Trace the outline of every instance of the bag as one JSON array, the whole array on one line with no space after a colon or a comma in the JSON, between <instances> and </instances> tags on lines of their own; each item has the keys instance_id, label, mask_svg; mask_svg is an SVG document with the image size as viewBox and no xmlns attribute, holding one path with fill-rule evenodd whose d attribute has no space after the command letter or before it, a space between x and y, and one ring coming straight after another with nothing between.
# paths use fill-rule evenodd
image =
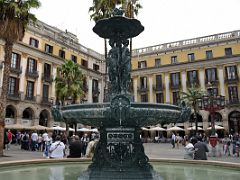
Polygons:
<instances>
[{"instance_id":1,"label":"bag","mask_svg":"<svg viewBox=\"0 0 240 180\"><path fill-rule=\"evenodd\" d=\"M49 150L49 153L52 153L55 149L56 151L57 147L61 144L59 143L58 143L53 150Z\"/></svg>"}]
</instances>

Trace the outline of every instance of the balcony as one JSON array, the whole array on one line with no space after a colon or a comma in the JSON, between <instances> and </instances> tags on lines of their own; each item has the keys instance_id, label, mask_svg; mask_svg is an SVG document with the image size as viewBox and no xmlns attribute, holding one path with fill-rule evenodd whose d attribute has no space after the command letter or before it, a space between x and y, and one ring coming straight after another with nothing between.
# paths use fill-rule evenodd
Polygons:
<instances>
[{"instance_id":1,"label":"balcony","mask_svg":"<svg viewBox=\"0 0 240 180\"><path fill-rule=\"evenodd\" d=\"M235 106L239 106L240 104L240 100L238 98L234 98L234 99L227 100L226 102L226 106L231 106L229 107Z\"/></svg>"},{"instance_id":2,"label":"balcony","mask_svg":"<svg viewBox=\"0 0 240 180\"><path fill-rule=\"evenodd\" d=\"M42 97L42 99L41 104L44 105L48 106L52 106L52 99L50 99L47 97Z\"/></svg>"},{"instance_id":3,"label":"balcony","mask_svg":"<svg viewBox=\"0 0 240 180\"><path fill-rule=\"evenodd\" d=\"M163 91L164 89L164 85L162 84L158 85L153 85L153 90L156 92Z\"/></svg>"},{"instance_id":4,"label":"balcony","mask_svg":"<svg viewBox=\"0 0 240 180\"><path fill-rule=\"evenodd\" d=\"M10 67L10 72L15 74L20 75L22 72L22 67Z\"/></svg>"},{"instance_id":5,"label":"balcony","mask_svg":"<svg viewBox=\"0 0 240 180\"><path fill-rule=\"evenodd\" d=\"M239 81L239 79L237 78L233 79L225 79L225 83L231 85L237 85Z\"/></svg>"},{"instance_id":6,"label":"balcony","mask_svg":"<svg viewBox=\"0 0 240 180\"><path fill-rule=\"evenodd\" d=\"M25 96L25 100L28 101L36 102L34 101L36 101L36 97L34 96Z\"/></svg>"},{"instance_id":7,"label":"balcony","mask_svg":"<svg viewBox=\"0 0 240 180\"><path fill-rule=\"evenodd\" d=\"M11 94L13 93L8 93L7 98L11 100L20 101L21 100L20 95L20 94L21 93L17 92L15 93Z\"/></svg>"},{"instance_id":8,"label":"balcony","mask_svg":"<svg viewBox=\"0 0 240 180\"><path fill-rule=\"evenodd\" d=\"M53 76L49 74L44 74L43 72L42 76L42 80L46 82L51 83L53 80Z\"/></svg>"},{"instance_id":9,"label":"balcony","mask_svg":"<svg viewBox=\"0 0 240 180\"><path fill-rule=\"evenodd\" d=\"M215 87L218 86L219 81L217 80L213 80L209 81L211 80L206 80L205 83L206 85L211 84L211 86Z\"/></svg>"},{"instance_id":10,"label":"balcony","mask_svg":"<svg viewBox=\"0 0 240 180\"><path fill-rule=\"evenodd\" d=\"M181 88L181 83L180 82L177 84L171 83L171 86L170 86L172 90L177 90Z\"/></svg>"},{"instance_id":11,"label":"balcony","mask_svg":"<svg viewBox=\"0 0 240 180\"><path fill-rule=\"evenodd\" d=\"M148 90L148 88L143 86L142 87L138 87L138 92L142 93L146 93Z\"/></svg>"},{"instance_id":12,"label":"balcony","mask_svg":"<svg viewBox=\"0 0 240 180\"><path fill-rule=\"evenodd\" d=\"M199 81L197 80L198 81L194 80L196 81L187 81L187 87L191 87L196 86L194 87L199 87Z\"/></svg>"},{"instance_id":13,"label":"balcony","mask_svg":"<svg viewBox=\"0 0 240 180\"><path fill-rule=\"evenodd\" d=\"M26 75L25 73L26 76L31 78L36 79L39 77L38 71L34 71L30 72L31 71L26 70Z\"/></svg>"}]
</instances>

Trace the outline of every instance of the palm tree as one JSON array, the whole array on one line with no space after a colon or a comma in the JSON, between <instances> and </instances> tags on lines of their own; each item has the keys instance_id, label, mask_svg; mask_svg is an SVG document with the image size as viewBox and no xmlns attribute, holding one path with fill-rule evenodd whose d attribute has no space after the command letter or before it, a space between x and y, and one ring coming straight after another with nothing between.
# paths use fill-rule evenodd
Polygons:
<instances>
[{"instance_id":1,"label":"palm tree","mask_svg":"<svg viewBox=\"0 0 240 180\"><path fill-rule=\"evenodd\" d=\"M188 105L192 107L194 113L193 115L195 120L195 124L196 128L195 135L197 135L198 127L198 123L197 114L199 111L198 105L197 103L198 99L201 99L205 93L206 92L202 90L198 87L197 87L195 83L192 86L186 90L189 90L186 92L181 92L181 100L185 101Z\"/></svg>"},{"instance_id":2,"label":"palm tree","mask_svg":"<svg viewBox=\"0 0 240 180\"><path fill-rule=\"evenodd\" d=\"M4 72L2 90L0 98L0 156L3 156L3 142L4 130L5 122L4 124L7 96L9 79L10 69L11 58L12 56L13 44L17 42L17 41L21 41L24 36L25 30L27 25L30 20L35 21L36 19L34 15L30 13L31 9L40 7L40 2L37 0L0 0L0 39L3 39L5 42L4 53L5 51L4 60Z\"/></svg>"},{"instance_id":3,"label":"palm tree","mask_svg":"<svg viewBox=\"0 0 240 180\"><path fill-rule=\"evenodd\" d=\"M125 0L127 1L123 4L123 8L125 12L125 16L129 18L134 18L134 15L136 15L137 17L139 9L143 8L142 7L140 3L139 4L138 0ZM132 56L132 37L130 40L130 54L131 52L130 56Z\"/></svg>"},{"instance_id":4,"label":"palm tree","mask_svg":"<svg viewBox=\"0 0 240 180\"><path fill-rule=\"evenodd\" d=\"M83 86L83 78L84 78L80 69L79 65L70 60L65 60L65 63L60 67L57 70L58 75L55 80L56 84L55 83L56 91L56 96L61 105L65 105L67 101L71 100L71 104L75 104L78 98L80 98L84 95ZM71 122L65 122L66 124L66 132L68 136L68 131L69 129L67 124Z\"/></svg>"}]
</instances>

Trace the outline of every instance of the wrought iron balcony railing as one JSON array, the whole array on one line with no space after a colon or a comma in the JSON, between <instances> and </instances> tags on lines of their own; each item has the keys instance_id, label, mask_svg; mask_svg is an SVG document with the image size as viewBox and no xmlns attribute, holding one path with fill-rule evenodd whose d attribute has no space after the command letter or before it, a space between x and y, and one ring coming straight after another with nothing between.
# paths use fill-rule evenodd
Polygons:
<instances>
[{"instance_id":1,"label":"wrought iron balcony railing","mask_svg":"<svg viewBox=\"0 0 240 180\"><path fill-rule=\"evenodd\" d=\"M51 106L53 102L52 101L52 100L47 97L42 97L42 99L41 104L44 105Z\"/></svg>"},{"instance_id":2,"label":"wrought iron balcony railing","mask_svg":"<svg viewBox=\"0 0 240 180\"><path fill-rule=\"evenodd\" d=\"M7 98L11 100L15 100L18 101L22 98L20 98L20 93L19 92L11 93L8 92Z\"/></svg>"},{"instance_id":3,"label":"wrought iron balcony railing","mask_svg":"<svg viewBox=\"0 0 240 180\"><path fill-rule=\"evenodd\" d=\"M228 84L237 84L239 81L239 79L237 78L233 79L225 79L225 83Z\"/></svg>"},{"instance_id":4,"label":"wrought iron balcony railing","mask_svg":"<svg viewBox=\"0 0 240 180\"><path fill-rule=\"evenodd\" d=\"M10 67L10 72L15 74L20 75L22 72L22 67Z\"/></svg>"},{"instance_id":5,"label":"wrought iron balcony railing","mask_svg":"<svg viewBox=\"0 0 240 180\"><path fill-rule=\"evenodd\" d=\"M179 89L181 88L181 82L177 83L179 84L175 84L171 83L171 86L170 86L172 90Z\"/></svg>"},{"instance_id":6,"label":"wrought iron balcony railing","mask_svg":"<svg viewBox=\"0 0 240 180\"><path fill-rule=\"evenodd\" d=\"M53 76L52 75L43 73L42 76L42 80L46 82L51 83L53 80Z\"/></svg>"},{"instance_id":7,"label":"wrought iron balcony railing","mask_svg":"<svg viewBox=\"0 0 240 180\"><path fill-rule=\"evenodd\" d=\"M240 104L240 99L236 98L228 100L226 102L227 107L228 106L239 106Z\"/></svg>"},{"instance_id":8,"label":"wrought iron balcony railing","mask_svg":"<svg viewBox=\"0 0 240 180\"><path fill-rule=\"evenodd\" d=\"M148 91L148 87L138 87L138 91L141 93L146 93Z\"/></svg>"},{"instance_id":9,"label":"wrought iron balcony railing","mask_svg":"<svg viewBox=\"0 0 240 180\"><path fill-rule=\"evenodd\" d=\"M164 89L164 85L162 84L158 85L154 85L153 88L154 91L163 91Z\"/></svg>"},{"instance_id":10,"label":"wrought iron balcony railing","mask_svg":"<svg viewBox=\"0 0 240 180\"><path fill-rule=\"evenodd\" d=\"M30 72L31 71L26 70L26 76L36 79L40 76L39 75L38 71L34 71Z\"/></svg>"},{"instance_id":11,"label":"wrought iron balcony railing","mask_svg":"<svg viewBox=\"0 0 240 180\"><path fill-rule=\"evenodd\" d=\"M25 100L30 101L36 101L36 97L34 96L25 96Z\"/></svg>"}]
</instances>

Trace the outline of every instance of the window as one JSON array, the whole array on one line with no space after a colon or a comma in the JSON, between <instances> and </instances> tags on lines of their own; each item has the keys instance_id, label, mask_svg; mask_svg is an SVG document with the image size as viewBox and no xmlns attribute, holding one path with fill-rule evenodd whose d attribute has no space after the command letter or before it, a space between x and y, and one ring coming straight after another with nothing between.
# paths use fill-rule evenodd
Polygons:
<instances>
[{"instance_id":1,"label":"window","mask_svg":"<svg viewBox=\"0 0 240 180\"><path fill-rule=\"evenodd\" d=\"M26 97L32 99L34 95L34 82L30 81L27 81L27 88L26 93Z\"/></svg>"},{"instance_id":2,"label":"window","mask_svg":"<svg viewBox=\"0 0 240 180\"><path fill-rule=\"evenodd\" d=\"M147 77L140 77L140 89L147 89Z\"/></svg>"},{"instance_id":3,"label":"window","mask_svg":"<svg viewBox=\"0 0 240 180\"><path fill-rule=\"evenodd\" d=\"M20 62L21 56L20 55L16 53L12 53L11 64L11 68L16 69L20 69Z\"/></svg>"},{"instance_id":4,"label":"window","mask_svg":"<svg viewBox=\"0 0 240 180\"><path fill-rule=\"evenodd\" d=\"M230 86L229 88L228 86L229 100L230 102L234 102L238 101L238 90L237 86Z\"/></svg>"},{"instance_id":5,"label":"window","mask_svg":"<svg viewBox=\"0 0 240 180\"><path fill-rule=\"evenodd\" d=\"M29 43L29 45L34 47L37 48L38 48L39 42L38 40L31 37Z\"/></svg>"},{"instance_id":6,"label":"window","mask_svg":"<svg viewBox=\"0 0 240 180\"><path fill-rule=\"evenodd\" d=\"M141 97L141 102L148 102L148 95L146 94L142 94Z\"/></svg>"},{"instance_id":7,"label":"window","mask_svg":"<svg viewBox=\"0 0 240 180\"><path fill-rule=\"evenodd\" d=\"M138 62L138 68L147 68L147 62L145 61L142 61Z\"/></svg>"},{"instance_id":8,"label":"window","mask_svg":"<svg viewBox=\"0 0 240 180\"><path fill-rule=\"evenodd\" d=\"M227 79L230 80L236 80L238 76L237 75L237 67L235 66L227 66L229 67L225 67L226 75Z\"/></svg>"},{"instance_id":9,"label":"window","mask_svg":"<svg viewBox=\"0 0 240 180\"><path fill-rule=\"evenodd\" d=\"M159 59L155 59L155 67L160 67L161 63L161 59L157 58Z\"/></svg>"},{"instance_id":10,"label":"window","mask_svg":"<svg viewBox=\"0 0 240 180\"><path fill-rule=\"evenodd\" d=\"M211 69L206 69L206 73L205 71L206 75L207 83L210 82L210 83L213 82L217 81L217 72L216 68L209 68Z\"/></svg>"},{"instance_id":11,"label":"window","mask_svg":"<svg viewBox=\"0 0 240 180\"><path fill-rule=\"evenodd\" d=\"M29 73L33 73L36 72L37 68L37 63L35 59L29 58L28 59L28 63L27 68Z\"/></svg>"},{"instance_id":12,"label":"window","mask_svg":"<svg viewBox=\"0 0 240 180\"><path fill-rule=\"evenodd\" d=\"M172 56L171 59L171 64L176 64L177 62L177 56Z\"/></svg>"},{"instance_id":13,"label":"window","mask_svg":"<svg viewBox=\"0 0 240 180\"><path fill-rule=\"evenodd\" d=\"M71 55L71 60L76 63L77 63L77 56L73 55Z\"/></svg>"},{"instance_id":14,"label":"window","mask_svg":"<svg viewBox=\"0 0 240 180\"><path fill-rule=\"evenodd\" d=\"M51 65L46 63L44 65L44 76L49 77L50 77L51 73Z\"/></svg>"},{"instance_id":15,"label":"window","mask_svg":"<svg viewBox=\"0 0 240 180\"><path fill-rule=\"evenodd\" d=\"M82 66L88 68L88 62L87 61L82 59L81 64Z\"/></svg>"},{"instance_id":16,"label":"window","mask_svg":"<svg viewBox=\"0 0 240 180\"><path fill-rule=\"evenodd\" d=\"M156 93L156 103L164 103L164 98L163 93Z\"/></svg>"},{"instance_id":17,"label":"window","mask_svg":"<svg viewBox=\"0 0 240 180\"><path fill-rule=\"evenodd\" d=\"M213 58L213 54L212 50L208 50L207 52L206 50L206 59L212 59Z\"/></svg>"},{"instance_id":18,"label":"window","mask_svg":"<svg viewBox=\"0 0 240 180\"><path fill-rule=\"evenodd\" d=\"M189 71L187 72L188 82L190 84L198 83L198 74L196 73L199 73L195 70L191 71Z\"/></svg>"},{"instance_id":19,"label":"window","mask_svg":"<svg viewBox=\"0 0 240 180\"><path fill-rule=\"evenodd\" d=\"M214 88L210 89L207 89L208 94L211 96L211 95L215 97L218 96L218 88Z\"/></svg>"},{"instance_id":20,"label":"window","mask_svg":"<svg viewBox=\"0 0 240 180\"><path fill-rule=\"evenodd\" d=\"M232 54L232 48L225 48L225 56L231 56Z\"/></svg>"},{"instance_id":21,"label":"window","mask_svg":"<svg viewBox=\"0 0 240 180\"><path fill-rule=\"evenodd\" d=\"M45 44L45 52L51 54L53 53L53 46L49 45L50 44Z\"/></svg>"},{"instance_id":22,"label":"window","mask_svg":"<svg viewBox=\"0 0 240 180\"><path fill-rule=\"evenodd\" d=\"M99 65L95 64L93 64L93 69L94 71L98 71L99 69Z\"/></svg>"},{"instance_id":23,"label":"window","mask_svg":"<svg viewBox=\"0 0 240 180\"><path fill-rule=\"evenodd\" d=\"M180 85L180 73L179 72L177 73L172 73L171 76L171 83L172 87L179 87Z\"/></svg>"},{"instance_id":24,"label":"window","mask_svg":"<svg viewBox=\"0 0 240 180\"><path fill-rule=\"evenodd\" d=\"M188 60L189 62L193 62L195 60L195 56L194 53L190 53L189 55L188 53Z\"/></svg>"},{"instance_id":25,"label":"window","mask_svg":"<svg viewBox=\"0 0 240 180\"><path fill-rule=\"evenodd\" d=\"M9 95L14 95L18 94L19 86L19 79L14 77L9 77L9 81L8 92Z\"/></svg>"},{"instance_id":26,"label":"window","mask_svg":"<svg viewBox=\"0 0 240 180\"><path fill-rule=\"evenodd\" d=\"M173 104L177 105L180 98L179 92L177 91L178 92L173 92L172 96L173 94Z\"/></svg>"},{"instance_id":27,"label":"window","mask_svg":"<svg viewBox=\"0 0 240 180\"><path fill-rule=\"evenodd\" d=\"M49 96L49 85L43 84L43 98L44 100L48 100Z\"/></svg>"},{"instance_id":28,"label":"window","mask_svg":"<svg viewBox=\"0 0 240 180\"><path fill-rule=\"evenodd\" d=\"M97 91L98 93L98 80L93 79L92 81L92 85L93 91Z\"/></svg>"},{"instance_id":29,"label":"window","mask_svg":"<svg viewBox=\"0 0 240 180\"><path fill-rule=\"evenodd\" d=\"M156 89L161 89L162 87L162 76L160 75L156 75Z\"/></svg>"},{"instance_id":30,"label":"window","mask_svg":"<svg viewBox=\"0 0 240 180\"><path fill-rule=\"evenodd\" d=\"M61 50L59 50L59 57L63 58L64 60L65 58L65 51Z\"/></svg>"}]
</instances>

